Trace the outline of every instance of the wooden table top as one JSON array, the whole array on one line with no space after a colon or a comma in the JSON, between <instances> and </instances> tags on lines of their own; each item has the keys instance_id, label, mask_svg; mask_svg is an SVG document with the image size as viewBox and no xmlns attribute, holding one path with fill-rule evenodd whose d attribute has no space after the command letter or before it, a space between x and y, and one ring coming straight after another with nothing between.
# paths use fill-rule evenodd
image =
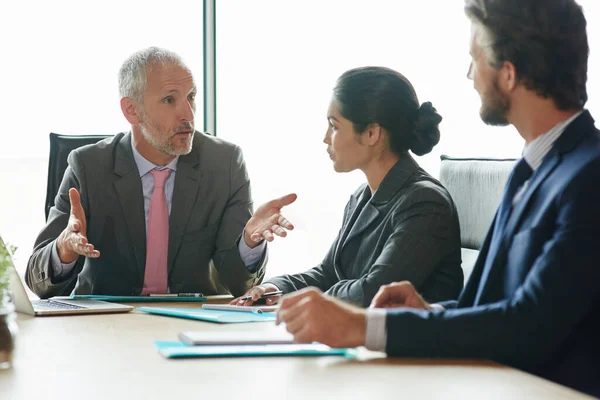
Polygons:
<instances>
[{"instance_id":1,"label":"wooden table top","mask_svg":"<svg viewBox=\"0 0 600 400\"><path fill-rule=\"evenodd\" d=\"M153 340L176 340L180 332L194 330L255 330L266 331L279 328L274 323L218 324L158 316L135 311L125 314L114 314L40 317L18 316L19 331L13 368L0 372L0 399L92 399L112 400L125 398L146 399L230 398L235 399L310 399L314 398L367 399L388 398L401 399L583 399L589 397L572 390L517 370L491 362L477 361L394 359L361 348L357 359L338 357L278 357L190 359L169 360L162 357L153 344ZM185 307L199 307L198 303L159 303L152 306ZM228 302L223 298L216 302Z\"/></svg>"}]
</instances>

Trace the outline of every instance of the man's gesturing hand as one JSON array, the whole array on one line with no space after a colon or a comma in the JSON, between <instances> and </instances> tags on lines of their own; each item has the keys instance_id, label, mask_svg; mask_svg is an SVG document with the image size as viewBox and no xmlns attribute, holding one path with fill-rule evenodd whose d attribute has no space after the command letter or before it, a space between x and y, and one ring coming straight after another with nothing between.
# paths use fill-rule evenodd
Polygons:
<instances>
[{"instance_id":1,"label":"man's gesturing hand","mask_svg":"<svg viewBox=\"0 0 600 400\"><path fill-rule=\"evenodd\" d=\"M297 198L297 194L289 194L280 198L272 200L260 206L247 223L245 229L245 235L244 239L246 243L250 248L254 248L265 238L268 242L273 241L275 235L282 237L287 235L286 229L290 230L294 229L293 225L285 218L281 214L281 209L286 206L294 202Z\"/></svg>"},{"instance_id":2,"label":"man's gesturing hand","mask_svg":"<svg viewBox=\"0 0 600 400\"><path fill-rule=\"evenodd\" d=\"M84 210L81 204L80 193L74 188L69 189L69 197L71 205L70 215L67 227L62 231L57 240L57 252L62 263L69 263L74 261L81 255L88 257L95 258L100 257L100 252L94 249L93 245L89 243L86 234L86 218Z\"/></svg>"}]
</instances>

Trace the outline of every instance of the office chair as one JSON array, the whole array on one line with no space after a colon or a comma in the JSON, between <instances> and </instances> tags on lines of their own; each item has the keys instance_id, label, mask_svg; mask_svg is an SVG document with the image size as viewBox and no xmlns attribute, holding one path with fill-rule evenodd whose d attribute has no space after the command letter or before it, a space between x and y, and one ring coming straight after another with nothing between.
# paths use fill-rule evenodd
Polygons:
<instances>
[{"instance_id":1,"label":"office chair","mask_svg":"<svg viewBox=\"0 0 600 400\"><path fill-rule=\"evenodd\" d=\"M497 209L501 202L507 181L517 160L513 159L465 158L458 158L442 155L440 169L440 181L448 191L453 199L457 209L460 225L462 266L466 283L473 269L488 230L492 222Z\"/></svg>"},{"instance_id":2,"label":"office chair","mask_svg":"<svg viewBox=\"0 0 600 400\"><path fill-rule=\"evenodd\" d=\"M47 189L45 205L45 216L47 221L50 208L54 205L55 198L58 192L63 176L68 164L67 157L71 151L82 146L96 143L101 140L113 136L111 135L66 135L50 133L50 149L48 169Z\"/></svg>"}]
</instances>

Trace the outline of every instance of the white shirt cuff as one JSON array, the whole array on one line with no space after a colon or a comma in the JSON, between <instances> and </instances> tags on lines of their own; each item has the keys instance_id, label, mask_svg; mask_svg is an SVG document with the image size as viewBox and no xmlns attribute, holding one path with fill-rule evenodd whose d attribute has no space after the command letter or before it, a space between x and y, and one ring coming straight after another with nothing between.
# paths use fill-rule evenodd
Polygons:
<instances>
[{"instance_id":1,"label":"white shirt cuff","mask_svg":"<svg viewBox=\"0 0 600 400\"><path fill-rule=\"evenodd\" d=\"M68 274L72 270L76 263L77 259L70 263L65 264L61 262L58 254L56 241L54 241L52 246L51 257L51 265L53 269L54 274L54 278L59 278L64 276Z\"/></svg>"},{"instance_id":2,"label":"white shirt cuff","mask_svg":"<svg viewBox=\"0 0 600 400\"><path fill-rule=\"evenodd\" d=\"M245 233L245 229L239 241L238 250L239 248L240 257L249 271L252 271L257 263L263 258L264 253L266 249L266 241L264 240L258 245L254 248L250 248L246 243L244 239Z\"/></svg>"},{"instance_id":3,"label":"white shirt cuff","mask_svg":"<svg viewBox=\"0 0 600 400\"><path fill-rule=\"evenodd\" d=\"M367 309L366 320L366 327L365 346L368 350L385 352L387 340L386 323L386 310L382 309Z\"/></svg>"}]
</instances>

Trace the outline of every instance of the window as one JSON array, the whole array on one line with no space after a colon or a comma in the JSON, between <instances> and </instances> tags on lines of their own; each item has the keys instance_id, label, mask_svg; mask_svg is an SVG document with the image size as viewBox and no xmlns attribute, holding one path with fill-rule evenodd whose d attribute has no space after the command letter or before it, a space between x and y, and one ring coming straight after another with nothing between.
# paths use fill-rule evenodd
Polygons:
<instances>
[{"instance_id":1,"label":"window","mask_svg":"<svg viewBox=\"0 0 600 400\"><path fill-rule=\"evenodd\" d=\"M191 67L201 92L203 60L202 44L203 20L202 2L172 0L167 5L161 0L132 0L117 2L84 2L73 0L35 0L26 2L14 1L2 2L0 6L0 35L3 39L3 61L0 68L3 79L3 94L0 99L3 121L0 137L0 159L4 168L0 176L1 199L0 204L0 233L6 241L18 246L17 258L19 270L23 268L31 252L35 238L45 222L43 212L47 178L48 136L50 132L69 134L112 134L130 129L120 110L117 77L119 66L131 53L148 46L164 47L179 53ZM196 125L202 130L202 96L197 97Z\"/></svg>"},{"instance_id":2,"label":"window","mask_svg":"<svg viewBox=\"0 0 600 400\"><path fill-rule=\"evenodd\" d=\"M462 3L444 0L398 1L380 0L365 1L331 0L326 1L230 0L217 3L217 135L236 143L243 149L252 181L255 206L289 192L297 192L300 198L285 213L297 227L286 240L277 240L270 248L270 259L267 276L304 271L320 263L340 228L344 206L352 193L365 179L360 172L343 175L334 172L322 141L326 128L326 113L331 91L337 77L347 69L367 65L384 65L400 71L413 83L421 102L431 101L443 117L441 142L429 155L415 159L434 176L438 175L440 153L463 156L519 157L524 143L513 127L494 128L483 125L478 114L480 99L466 75L470 61L469 50L470 25L463 12ZM592 54L589 66L589 109L597 108L600 95L600 63L594 51L600 51L600 9L595 0L580 1L586 10Z\"/></svg>"}]
</instances>

